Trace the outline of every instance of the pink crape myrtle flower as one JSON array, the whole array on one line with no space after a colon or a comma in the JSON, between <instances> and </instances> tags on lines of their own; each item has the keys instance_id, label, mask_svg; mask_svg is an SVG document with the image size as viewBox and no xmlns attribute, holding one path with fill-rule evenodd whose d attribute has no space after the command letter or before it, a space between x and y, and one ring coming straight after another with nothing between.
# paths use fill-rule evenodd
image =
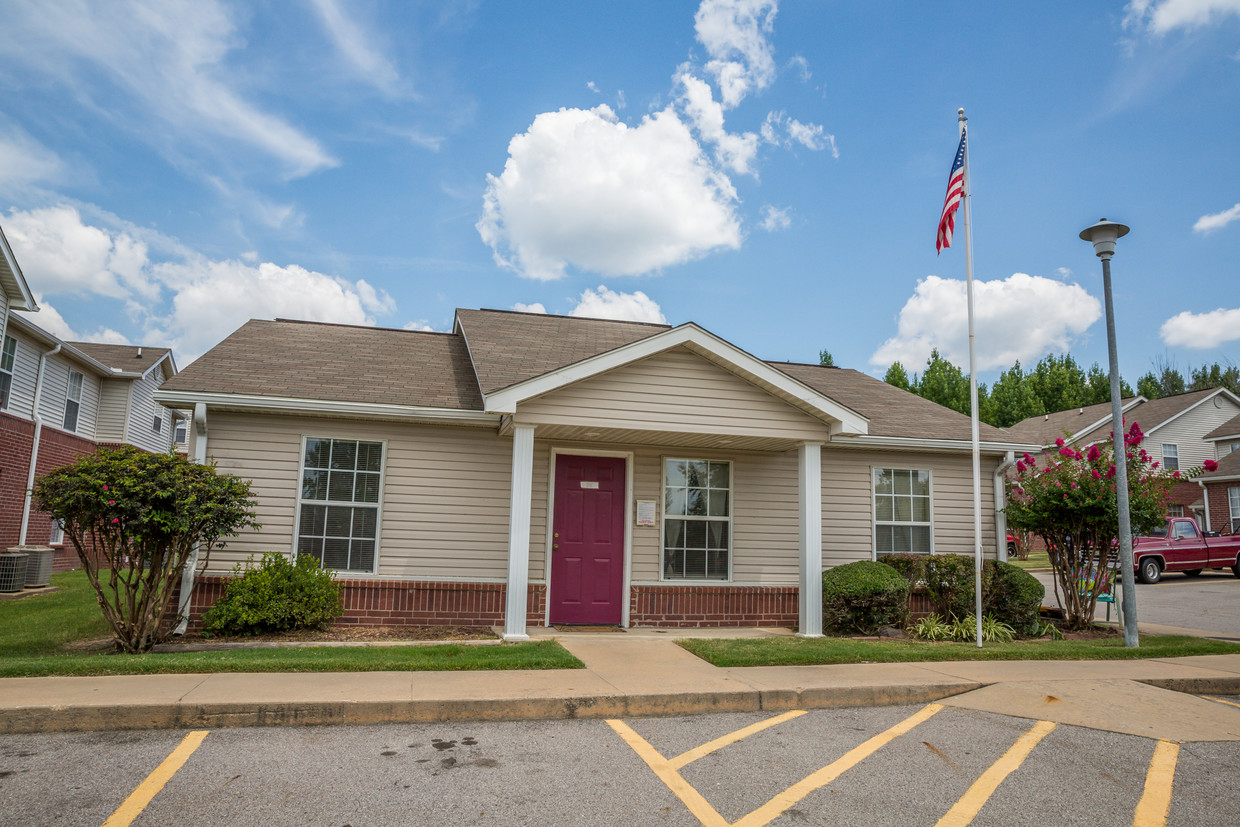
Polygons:
<instances>
[{"instance_id":1,"label":"pink crape myrtle flower","mask_svg":"<svg viewBox=\"0 0 1240 827\"><path fill-rule=\"evenodd\" d=\"M1206 472L1212 472L1216 471L1218 467L1218 463L1216 461L1207 459L1203 462L1203 467Z\"/></svg>"},{"instance_id":2,"label":"pink crape myrtle flower","mask_svg":"<svg viewBox=\"0 0 1240 827\"><path fill-rule=\"evenodd\" d=\"M1091 445L1088 450L1086 457L1088 461L1093 462L1101 458L1101 452L1097 445Z\"/></svg>"}]
</instances>

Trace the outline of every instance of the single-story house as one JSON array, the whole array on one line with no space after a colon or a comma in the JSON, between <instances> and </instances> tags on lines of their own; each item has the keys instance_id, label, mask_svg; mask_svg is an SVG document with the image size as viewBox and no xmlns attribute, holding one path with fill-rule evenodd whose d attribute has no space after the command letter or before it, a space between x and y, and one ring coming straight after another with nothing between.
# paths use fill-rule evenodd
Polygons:
<instances>
[{"instance_id":1,"label":"single-story house","mask_svg":"<svg viewBox=\"0 0 1240 827\"><path fill-rule=\"evenodd\" d=\"M192 603L195 616L220 593L221 578L237 563L267 551L312 555L340 573L345 593L345 622L503 624L507 639L524 639L528 625L795 625L807 636L821 633L821 572L828 567L893 552L974 553L970 419L855 370L761 360L693 323L674 326L489 310L458 310L451 334L291 321L250 321L161 387L159 402L192 412L189 454L252 481L261 529L244 532L210 557ZM1004 556L1003 475L1015 453L1036 448L984 424L981 428L982 520L985 554Z\"/></svg>"}]
</instances>

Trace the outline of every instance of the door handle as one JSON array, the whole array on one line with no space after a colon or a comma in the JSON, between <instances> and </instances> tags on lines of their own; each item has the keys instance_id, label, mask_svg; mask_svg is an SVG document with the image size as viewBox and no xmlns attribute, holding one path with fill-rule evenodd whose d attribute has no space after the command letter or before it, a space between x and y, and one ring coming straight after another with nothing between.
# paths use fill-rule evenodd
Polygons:
<instances>
[{"instance_id":1,"label":"door handle","mask_svg":"<svg viewBox=\"0 0 1240 827\"><path fill-rule=\"evenodd\" d=\"M559 545L557 544L553 544L552 548L554 552L554 550L559 550Z\"/></svg>"}]
</instances>

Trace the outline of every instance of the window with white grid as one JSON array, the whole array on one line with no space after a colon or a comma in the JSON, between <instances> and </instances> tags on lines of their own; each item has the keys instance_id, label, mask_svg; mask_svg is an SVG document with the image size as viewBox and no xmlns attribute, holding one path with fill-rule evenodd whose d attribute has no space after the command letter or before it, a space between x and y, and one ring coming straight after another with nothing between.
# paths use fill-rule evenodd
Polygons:
<instances>
[{"instance_id":1,"label":"window with white grid","mask_svg":"<svg viewBox=\"0 0 1240 827\"><path fill-rule=\"evenodd\" d=\"M297 553L313 556L326 568L354 572L373 573L375 569L384 447L383 443L349 440L307 437L303 454L300 496Z\"/></svg>"},{"instance_id":2,"label":"window with white grid","mask_svg":"<svg viewBox=\"0 0 1240 827\"><path fill-rule=\"evenodd\" d=\"M731 500L731 462L716 460L666 459L664 471L663 578L670 580L728 580L730 576Z\"/></svg>"},{"instance_id":3,"label":"window with white grid","mask_svg":"<svg viewBox=\"0 0 1240 827\"><path fill-rule=\"evenodd\" d=\"M875 528L875 547L877 554L902 553L930 554L932 547L931 492L931 476L928 470L885 468L874 468L873 473Z\"/></svg>"}]
</instances>

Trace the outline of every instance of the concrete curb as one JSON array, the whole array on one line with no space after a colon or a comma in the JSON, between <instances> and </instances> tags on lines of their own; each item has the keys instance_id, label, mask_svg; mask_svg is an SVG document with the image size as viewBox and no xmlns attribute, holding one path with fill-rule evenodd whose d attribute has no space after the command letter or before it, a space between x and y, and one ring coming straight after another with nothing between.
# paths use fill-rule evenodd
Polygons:
<instances>
[{"instance_id":1,"label":"concrete curb","mask_svg":"<svg viewBox=\"0 0 1240 827\"><path fill-rule=\"evenodd\" d=\"M1198 677L1139 679L1138 682L1159 688L1195 695L1210 694L1240 695L1240 676L1218 676L1216 677Z\"/></svg>"},{"instance_id":2,"label":"concrete curb","mask_svg":"<svg viewBox=\"0 0 1240 827\"><path fill-rule=\"evenodd\" d=\"M476 699L391 701L117 705L12 708L0 711L0 734L28 733L282 726L367 725L456 721L514 721L648 717L773 710L863 707L927 703L984 687L984 683L952 682L937 684L857 686L810 689L626 695L593 695L515 699Z\"/></svg>"}]
</instances>

